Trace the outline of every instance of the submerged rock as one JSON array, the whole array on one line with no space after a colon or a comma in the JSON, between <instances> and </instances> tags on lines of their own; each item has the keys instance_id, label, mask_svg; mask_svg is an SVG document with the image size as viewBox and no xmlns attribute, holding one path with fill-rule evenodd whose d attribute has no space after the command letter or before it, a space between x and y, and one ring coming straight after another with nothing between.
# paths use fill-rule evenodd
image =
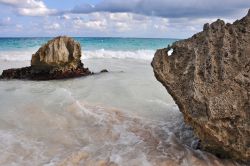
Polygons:
<instances>
[{"instance_id":1,"label":"submerged rock","mask_svg":"<svg viewBox=\"0 0 250 166\"><path fill-rule=\"evenodd\" d=\"M196 34L188 39L175 42L171 47L158 50L155 54L152 64L156 78L164 85L179 107L180 111L184 114L185 122L191 125L201 141L202 148L215 154L222 157L230 157L239 160L246 161L250 161L250 10L248 15L242 19L236 21L232 24L226 24L221 19L211 24L205 24L202 32ZM170 56L168 53L173 48L173 52Z\"/></svg>"},{"instance_id":2,"label":"submerged rock","mask_svg":"<svg viewBox=\"0 0 250 166\"><path fill-rule=\"evenodd\" d=\"M36 53L32 55L31 66L17 69L12 69L4 70L0 78L13 79L24 79L43 80L60 79L67 78L84 76L92 74L88 69L89 68L84 68L83 64L81 61L81 47L79 43L73 40L74 39L69 37L63 36L54 38L53 40L48 41L48 43L42 46Z\"/></svg>"}]
</instances>

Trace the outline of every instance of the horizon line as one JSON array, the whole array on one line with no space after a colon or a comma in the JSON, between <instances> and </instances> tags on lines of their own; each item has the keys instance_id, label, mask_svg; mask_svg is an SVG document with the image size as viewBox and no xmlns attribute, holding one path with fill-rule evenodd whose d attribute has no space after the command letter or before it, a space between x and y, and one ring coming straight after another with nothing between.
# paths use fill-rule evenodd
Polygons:
<instances>
[{"instance_id":1,"label":"horizon line","mask_svg":"<svg viewBox=\"0 0 250 166\"><path fill-rule=\"evenodd\" d=\"M106 36L92 36L94 37L86 36L74 36L62 35L59 35L55 36L0 36L0 38L53 38L61 36L66 36L76 38L124 38L124 39L128 38L129 40L129 38L133 39L131 38L136 39L168 39L179 40L184 39L186 38L181 38L165 37L122 37L116 36L118 37Z\"/></svg>"}]
</instances>

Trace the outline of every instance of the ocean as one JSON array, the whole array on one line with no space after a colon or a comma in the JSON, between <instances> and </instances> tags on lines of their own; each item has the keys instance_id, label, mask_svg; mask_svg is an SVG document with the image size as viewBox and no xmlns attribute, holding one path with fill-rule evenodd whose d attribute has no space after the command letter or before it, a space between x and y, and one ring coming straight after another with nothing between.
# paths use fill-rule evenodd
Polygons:
<instances>
[{"instance_id":1,"label":"ocean","mask_svg":"<svg viewBox=\"0 0 250 166\"><path fill-rule=\"evenodd\" d=\"M42 81L12 80L0 80L0 165L49 166L59 165L63 166L76 165L91 166L114 165L125 166L171 166L180 165L184 166L203 165L215 165L226 166L241 165L233 161L220 159L209 153L194 149L198 141L191 128L184 123L182 115L172 98L154 76L153 70L150 64L156 49L166 47L179 39L106 38L75 38L82 45L82 61L91 71L98 72L103 69L107 69L109 73L98 74L86 77L62 80ZM0 38L0 74L4 69L28 66L30 63L31 55L36 52L39 47L52 38Z\"/></svg>"},{"instance_id":2,"label":"ocean","mask_svg":"<svg viewBox=\"0 0 250 166\"><path fill-rule=\"evenodd\" d=\"M149 60L152 59L154 52L157 48L162 48L178 40L176 39L161 39L127 38L87 38L89 37L84 38L76 37L75 39L81 44L83 52L83 59L92 58L124 58L141 59L145 59ZM41 45L45 43L52 38L0 38L0 60L13 60L17 61L30 60L31 54L35 52Z\"/></svg>"}]
</instances>

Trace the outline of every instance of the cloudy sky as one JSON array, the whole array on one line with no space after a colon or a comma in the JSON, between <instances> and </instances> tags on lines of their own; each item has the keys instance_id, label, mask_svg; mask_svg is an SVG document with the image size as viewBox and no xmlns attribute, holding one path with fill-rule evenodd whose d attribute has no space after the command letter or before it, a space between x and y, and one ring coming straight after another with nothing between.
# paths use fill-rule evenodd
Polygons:
<instances>
[{"instance_id":1,"label":"cloudy sky","mask_svg":"<svg viewBox=\"0 0 250 166\"><path fill-rule=\"evenodd\" d=\"M6 37L25 36L32 37L66 35L75 36L108 37L151 37L186 38L197 32L201 31L204 23L208 22L210 23L218 18L224 19L227 22L231 22L246 15L247 11L250 6L250 0L0 0L0 37Z\"/></svg>"}]
</instances>

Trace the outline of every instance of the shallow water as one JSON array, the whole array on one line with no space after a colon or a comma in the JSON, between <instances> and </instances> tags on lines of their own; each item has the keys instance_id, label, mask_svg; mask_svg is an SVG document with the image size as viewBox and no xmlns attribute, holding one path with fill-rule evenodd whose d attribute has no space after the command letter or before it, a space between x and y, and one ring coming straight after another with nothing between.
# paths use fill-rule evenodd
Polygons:
<instances>
[{"instance_id":1,"label":"shallow water","mask_svg":"<svg viewBox=\"0 0 250 166\"><path fill-rule=\"evenodd\" d=\"M93 58L95 59L84 59L84 64L93 71L97 72L104 68L111 72L81 78L55 81L21 81L17 80L7 81L0 81L0 153L0 165L23 165L27 166L40 165L52 166L57 165L87 165L91 166L100 165L139 166L137 165L154 166L181 165L185 166L202 165L240 165L232 161L219 159L208 153L192 149L192 145L197 142L191 129L184 125L182 116L171 97L164 88L155 78L149 60L135 59ZM0 70L14 66L18 67L28 65L29 61L0 61Z\"/></svg>"}]
</instances>

